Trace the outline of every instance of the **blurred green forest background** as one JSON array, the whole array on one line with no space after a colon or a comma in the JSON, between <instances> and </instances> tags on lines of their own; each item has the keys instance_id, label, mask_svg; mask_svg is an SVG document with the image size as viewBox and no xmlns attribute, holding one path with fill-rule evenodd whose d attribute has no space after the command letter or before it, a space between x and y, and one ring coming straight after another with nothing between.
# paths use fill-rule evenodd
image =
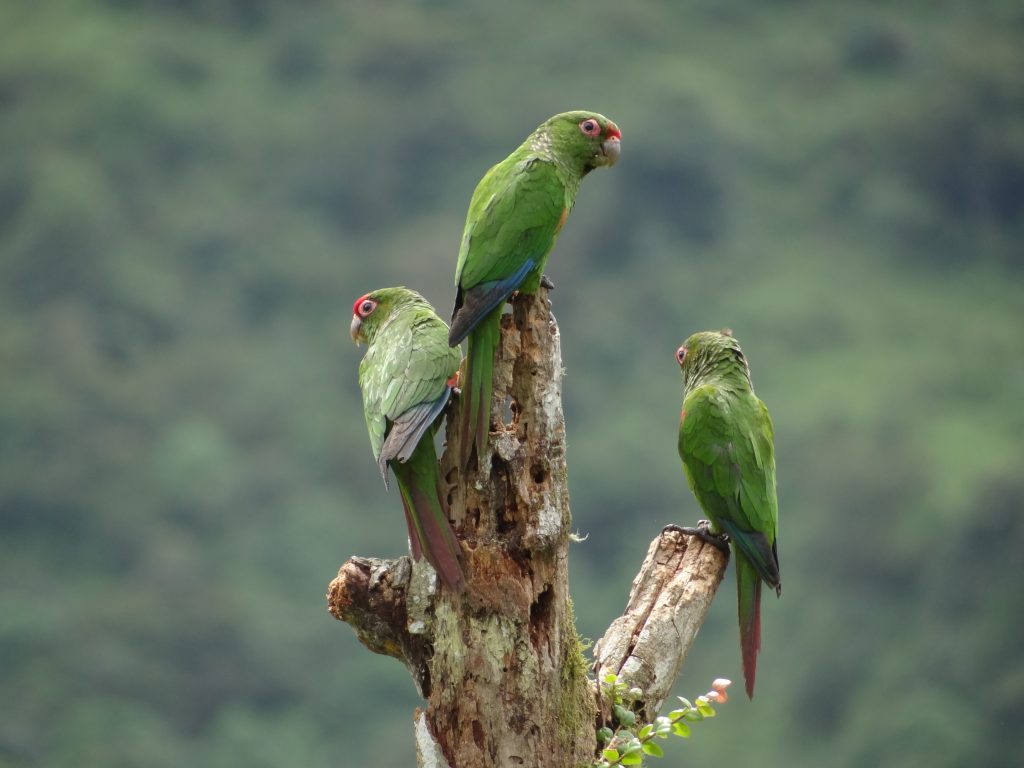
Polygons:
<instances>
[{"instance_id":1,"label":"blurred green forest background","mask_svg":"<svg viewBox=\"0 0 1024 768\"><path fill-rule=\"evenodd\" d=\"M518 3L219 0L10 0L0 5L0 607L0 766L410 767L414 689L400 663L370 654L325 611L324 588L350 554L399 555L406 547L398 495L385 492L370 455L355 376L360 353L346 336L352 300L369 289L399 283L420 289L447 317L465 209L477 179L551 113L582 106L609 115L624 131L620 164L590 177L549 264L567 371L565 398L575 528L590 537L572 548L572 585L581 634L596 638L619 612L648 543L664 523L698 519L674 448L682 387L673 351L691 331L730 326L743 344L776 424L784 597L767 601L757 700L736 696L658 765L859 766L1018 766L1024 747L1024 10L1022 2L618 2ZM731 575L680 678L680 693L699 695L714 676L741 677Z\"/></svg>"}]
</instances>

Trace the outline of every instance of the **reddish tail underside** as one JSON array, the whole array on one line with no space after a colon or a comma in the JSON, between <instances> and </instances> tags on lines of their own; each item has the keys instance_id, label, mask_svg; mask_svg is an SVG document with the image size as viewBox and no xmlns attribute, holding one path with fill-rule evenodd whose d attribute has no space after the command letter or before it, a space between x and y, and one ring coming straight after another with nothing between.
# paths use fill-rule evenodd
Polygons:
<instances>
[{"instance_id":1,"label":"reddish tail underside","mask_svg":"<svg viewBox=\"0 0 1024 768\"><path fill-rule=\"evenodd\" d=\"M422 555L434 567L442 581L453 590L461 593L467 584L460 564L461 548L448 519L448 509L442 487L432 440L428 434L420 443L406 464L392 463L401 493L413 557L418 560Z\"/></svg>"},{"instance_id":2,"label":"reddish tail underside","mask_svg":"<svg viewBox=\"0 0 1024 768\"><path fill-rule=\"evenodd\" d=\"M755 685L757 656L760 650L761 638L761 618L760 614L762 582L754 568L744 556L738 552L736 557L738 600L738 609L743 671L747 696L752 699Z\"/></svg>"}]
</instances>

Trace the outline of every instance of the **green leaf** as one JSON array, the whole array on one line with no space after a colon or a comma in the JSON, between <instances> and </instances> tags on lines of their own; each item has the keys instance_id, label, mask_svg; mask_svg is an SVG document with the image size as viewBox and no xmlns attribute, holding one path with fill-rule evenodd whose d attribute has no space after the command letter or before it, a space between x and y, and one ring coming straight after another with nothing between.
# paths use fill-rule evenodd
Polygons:
<instances>
[{"instance_id":1,"label":"green leaf","mask_svg":"<svg viewBox=\"0 0 1024 768\"><path fill-rule=\"evenodd\" d=\"M657 757L664 757L664 750L655 742L649 741L644 743L642 748L644 753Z\"/></svg>"},{"instance_id":2,"label":"green leaf","mask_svg":"<svg viewBox=\"0 0 1024 768\"><path fill-rule=\"evenodd\" d=\"M650 737L654 729L653 725L648 723L641 728L637 735L638 738L642 740Z\"/></svg>"},{"instance_id":3,"label":"green leaf","mask_svg":"<svg viewBox=\"0 0 1024 768\"><path fill-rule=\"evenodd\" d=\"M689 726L684 722L678 721L672 724L672 732L676 735L683 738L689 738L691 732Z\"/></svg>"},{"instance_id":4,"label":"green leaf","mask_svg":"<svg viewBox=\"0 0 1024 768\"><path fill-rule=\"evenodd\" d=\"M706 703L702 703L698 705L698 711L705 717L709 718L715 716L715 711L710 704Z\"/></svg>"},{"instance_id":5,"label":"green leaf","mask_svg":"<svg viewBox=\"0 0 1024 768\"><path fill-rule=\"evenodd\" d=\"M686 709L677 709L670 712L668 716L670 720L675 721L681 719L685 715Z\"/></svg>"},{"instance_id":6,"label":"green leaf","mask_svg":"<svg viewBox=\"0 0 1024 768\"><path fill-rule=\"evenodd\" d=\"M614 748L607 748L602 751L602 755L603 759L611 763L618 761L620 757L618 750Z\"/></svg>"},{"instance_id":7,"label":"green leaf","mask_svg":"<svg viewBox=\"0 0 1024 768\"><path fill-rule=\"evenodd\" d=\"M625 755L621 758L620 765L642 765L643 758L641 750L627 755Z\"/></svg>"},{"instance_id":8,"label":"green leaf","mask_svg":"<svg viewBox=\"0 0 1024 768\"><path fill-rule=\"evenodd\" d=\"M684 713L684 719L692 721L699 721L704 718L703 714L697 710L689 710Z\"/></svg>"},{"instance_id":9,"label":"green leaf","mask_svg":"<svg viewBox=\"0 0 1024 768\"><path fill-rule=\"evenodd\" d=\"M614 684L618 679L617 674L609 672L605 675L603 679L604 682L610 685Z\"/></svg>"},{"instance_id":10,"label":"green leaf","mask_svg":"<svg viewBox=\"0 0 1024 768\"><path fill-rule=\"evenodd\" d=\"M685 706L683 708L692 709L693 705L689 700L683 697L678 697L679 701Z\"/></svg>"}]
</instances>

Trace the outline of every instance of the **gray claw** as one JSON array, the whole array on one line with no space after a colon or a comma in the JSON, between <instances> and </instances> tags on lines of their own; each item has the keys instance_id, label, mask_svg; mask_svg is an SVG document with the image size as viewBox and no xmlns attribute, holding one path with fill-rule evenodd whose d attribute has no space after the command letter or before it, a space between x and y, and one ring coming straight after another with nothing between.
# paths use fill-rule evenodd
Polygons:
<instances>
[{"instance_id":1,"label":"gray claw","mask_svg":"<svg viewBox=\"0 0 1024 768\"><path fill-rule=\"evenodd\" d=\"M709 544L713 545L721 551L727 556L729 555L729 537L725 534L716 534L711 531L709 521L705 520L699 520L696 527L685 527L672 524L667 525L663 528L663 532L671 530L694 536Z\"/></svg>"}]
</instances>

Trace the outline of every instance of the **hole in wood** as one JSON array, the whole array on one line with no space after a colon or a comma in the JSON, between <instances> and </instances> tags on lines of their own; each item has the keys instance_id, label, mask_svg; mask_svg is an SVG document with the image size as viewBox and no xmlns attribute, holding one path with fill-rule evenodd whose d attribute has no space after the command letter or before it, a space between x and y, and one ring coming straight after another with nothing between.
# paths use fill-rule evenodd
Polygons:
<instances>
[{"instance_id":1,"label":"hole in wood","mask_svg":"<svg viewBox=\"0 0 1024 768\"><path fill-rule=\"evenodd\" d=\"M454 503L454 493L456 489L455 474L456 476L456 470L454 467L443 476L447 487L446 500L450 510Z\"/></svg>"},{"instance_id":2,"label":"hole in wood","mask_svg":"<svg viewBox=\"0 0 1024 768\"><path fill-rule=\"evenodd\" d=\"M422 695L425 698L429 697L431 690L431 678L429 669L426 665L422 665L417 668L416 675Z\"/></svg>"},{"instance_id":3,"label":"hole in wood","mask_svg":"<svg viewBox=\"0 0 1024 768\"><path fill-rule=\"evenodd\" d=\"M543 484L547 478L547 474L546 467L539 463L535 463L531 468L531 475L534 483L538 485Z\"/></svg>"},{"instance_id":4,"label":"hole in wood","mask_svg":"<svg viewBox=\"0 0 1024 768\"><path fill-rule=\"evenodd\" d=\"M529 628L531 641L535 648L539 646L541 642L548 642L550 633L551 615L551 608L553 601L553 593L550 585L547 585L531 605Z\"/></svg>"},{"instance_id":5,"label":"hole in wood","mask_svg":"<svg viewBox=\"0 0 1024 768\"><path fill-rule=\"evenodd\" d=\"M496 522L496 533L505 534L515 529L516 525L515 516L515 510L508 508L503 504L497 508Z\"/></svg>"}]
</instances>

